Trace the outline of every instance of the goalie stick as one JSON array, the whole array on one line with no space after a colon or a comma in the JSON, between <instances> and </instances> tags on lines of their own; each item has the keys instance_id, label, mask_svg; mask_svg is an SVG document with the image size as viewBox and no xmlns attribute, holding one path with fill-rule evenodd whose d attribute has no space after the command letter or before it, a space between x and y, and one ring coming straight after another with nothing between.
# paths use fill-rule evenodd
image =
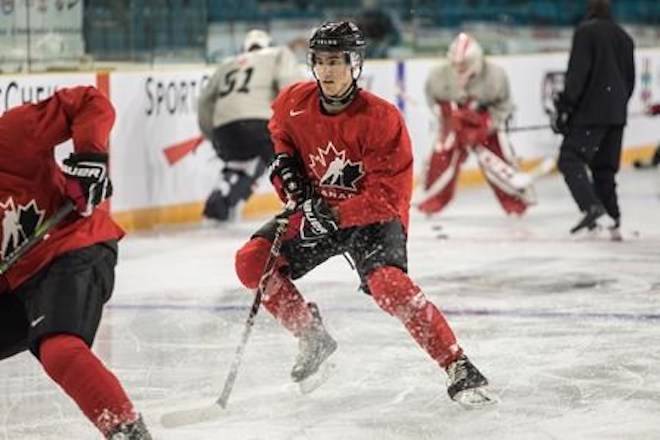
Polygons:
<instances>
[{"instance_id":1,"label":"goalie stick","mask_svg":"<svg viewBox=\"0 0 660 440\"><path fill-rule=\"evenodd\" d=\"M72 201L68 200L53 215L36 228L33 234L24 242L20 245L0 263L0 275L4 274L23 256L38 243L43 240L48 238L49 231L59 223L74 210L74 205Z\"/></svg>"},{"instance_id":2,"label":"goalie stick","mask_svg":"<svg viewBox=\"0 0 660 440\"><path fill-rule=\"evenodd\" d=\"M289 202L282 213L276 216L277 226L271 247L270 253L267 260L248 315L239 344L236 349L234 358L219 397L212 405L208 406L176 411L164 414L161 418L161 422L164 427L170 428L209 421L217 418L222 414L222 410L226 408L228 400L236 380L246 345L260 307L264 289L275 267L276 260L279 255L284 235L289 223L289 216L295 208L294 202Z\"/></svg>"}]
</instances>

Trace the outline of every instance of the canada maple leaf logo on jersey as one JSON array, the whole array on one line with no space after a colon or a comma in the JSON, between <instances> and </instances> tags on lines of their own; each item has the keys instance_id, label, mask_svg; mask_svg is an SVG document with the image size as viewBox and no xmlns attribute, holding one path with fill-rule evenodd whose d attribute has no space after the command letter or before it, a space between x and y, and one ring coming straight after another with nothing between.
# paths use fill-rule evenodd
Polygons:
<instances>
[{"instance_id":1,"label":"canada maple leaf logo on jersey","mask_svg":"<svg viewBox=\"0 0 660 440\"><path fill-rule=\"evenodd\" d=\"M347 190L353 192L357 192L357 182L365 175L362 162L353 162L346 158L346 151L339 152L331 142L328 143L325 149L319 147L317 155L309 154L310 167L318 179L320 187L329 187Z\"/></svg>"},{"instance_id":2,"label":"canada maple leaf logo on jersey","mask_svg":"<svg viewBox=\"0 0 660 440\"><path fill-rule=\"evenodd\" d=\"M39 209L34 199L27 204L16 207L13 198L10 197L5 203L0 203L0 212L2 212L2 240L0 248L0 256L4 259L11 255L14 250L29 238L44 219L45 211Z\"/></svg>"}]
</instances>

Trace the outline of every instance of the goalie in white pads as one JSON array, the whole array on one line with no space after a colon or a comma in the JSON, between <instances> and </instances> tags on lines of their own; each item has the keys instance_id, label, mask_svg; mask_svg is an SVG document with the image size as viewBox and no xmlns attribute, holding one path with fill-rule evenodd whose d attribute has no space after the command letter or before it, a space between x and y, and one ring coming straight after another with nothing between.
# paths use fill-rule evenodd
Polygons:
<instances>
[{"instance_id":1,"label":"goalie in white pads","mask_svg":"<svg viewBox=\"0 0 660 440\"><path fill-rule=\"evenodd\" d=\"M510 98L508 79L503 69L484 59L482 48L472 36L461 32L451 43L448 53L448 62L432 69L427 79L425 90L427 102L439 119L440 130L431 155L426 164L423 179L423 191L417 202L418 209L427 214L438 213L452 200L461 166L467 158L470 151L475 153L480 167L506 214L522 215L535 200L531 186L531 177L518 169L512 149L503 129L513 110L513 105Z\"/></svg>"}]
</instances>

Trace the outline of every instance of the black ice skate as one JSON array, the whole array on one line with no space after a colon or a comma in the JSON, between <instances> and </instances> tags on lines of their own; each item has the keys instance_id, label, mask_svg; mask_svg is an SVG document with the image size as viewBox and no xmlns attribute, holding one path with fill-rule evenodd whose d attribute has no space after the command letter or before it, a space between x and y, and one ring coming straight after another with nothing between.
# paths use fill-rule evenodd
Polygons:
<instances>
[{"instance_id":1,"label":"black ice skate","mask_svg":"<svg viewBox=\"0 0 660 440\"><path fill-rule=\"evenodd\" d=\"M488 381L470 361L467 357L463 355L458 359L446 368L448 376L448 386L447 390L450 398L467 408L477 408L492 405L497 403L495 396L488 392L486 388Z\"/></svg>"},{"instance_id":2,"label":"black ice skate","mask_svg":"<svg viewBox=\"0 0 660 440\"><path fill-rule=\"evenodd\" d=\"M308 393L316 389L328 379L330 371L334 366L326 362L329 356L337 350L337 343L329 334L323 325L317 306L313 303L309 303L308 306L313 316L313 321L309 329L303 331L299 338L299 352L291 372L291 376L294 382L299 383L301 392Z\"/></svg>"},{"instance_id":3,"label":"black ice skate","mask_svg":"<svg viewBox=\"0 0 660 440\"><path fill-rule=\"evenodd\" d=\"M219 222L225 222L232 219L234 209L230 202L228 197L220 190L214 190L204 204L204 209L203 214L205 218Z\"/></svg>"},{"instance_id":4,"label":"black ice skate","mask_svg":"<svg viewBox=\"0 0 660 440\"><path fill-rule=\"evenodd\" d=\"M134 422L123 424L117 427L108 437L109 440L152 440L152 437L148 431L141 415Z\"/></svg>"},{"instance_id":5,"label":"black ice skate","mask_svg":"<svg viewBox=\"0 0 660 440\"><path fill-rule=\"evenodd\" d=\"M573 227L570 231L571 234L574 234L579 231L586 227L587 228L592 229L595 227L597 219L605 214L605 209L600 205L591 205L587 210L584 216L577 225Z\"/></svg>"}]
</instances>

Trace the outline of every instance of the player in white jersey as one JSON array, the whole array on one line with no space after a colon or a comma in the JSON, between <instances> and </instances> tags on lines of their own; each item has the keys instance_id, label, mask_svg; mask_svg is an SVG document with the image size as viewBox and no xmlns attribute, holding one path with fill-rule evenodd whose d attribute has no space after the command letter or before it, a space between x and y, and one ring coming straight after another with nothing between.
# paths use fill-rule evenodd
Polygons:
<instances>
[{"instance_id":1,"label":"player in white jersey","mask_svg":"<svg viewBox=\"0 0 660 440\"><path fill-rule=\"evenodd\" d=\"M237 205L251 196L255 182L263 173L273 154L273 148L267 126L271 113L270 105L281 89L293 82L304 79L303 69L298 64L293 53L285 46L271 47L271 37L263 30L252 30L246 34L241 54L223 59L199 98L198 122L203 135L211 140L216 153L223 163L218 183L205 203L204 217L222 221L229 218Z\"/></svg>"},{"instance_id":2,"label":"player in white jersey","mask_svg":"<svg viewBox=\"0 0 660 440\"><path fill-rule=\"evenodd\" d=\"M454 39L449 49L447 62L432 69L427 79L425 90L427 101L433 112L439 118L440 130L423 177L423 192L417 205L421 211L430 214L440 212L452 199L461 165L466 159L469 152L475 153L480 167L506 214L523 214L533 199L529 176L519 172L510 144L503 130L513 111L507 75L503 69L485 59L482 48L474 38L462 32Z\"/></svg>"}]
</instances>

